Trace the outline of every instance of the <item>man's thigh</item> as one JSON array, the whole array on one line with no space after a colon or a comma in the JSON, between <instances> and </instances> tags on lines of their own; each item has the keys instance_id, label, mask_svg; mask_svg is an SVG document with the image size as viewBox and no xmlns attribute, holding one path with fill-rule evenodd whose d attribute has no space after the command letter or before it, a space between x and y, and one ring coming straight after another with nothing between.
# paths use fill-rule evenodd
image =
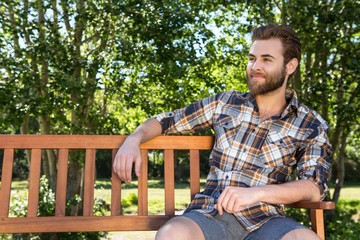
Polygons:
<instances>
[{"instance_id":1,"label":"man's thigh","mask_svg":"<svg viewBox=\"0 0 360 240\"><path fill-rule=\"evenodd\" d=\"M303 231L312 231L300 224L293 219L286 217L276 217L271 219L264 224L259 228L256 230L252 232L247 236L246 240L279 240L283 238L285 236L291 233L291 232L300 230Z\"/></svg>"},{"instance_id":2,"label":"man's thigh","mask_svg":"<svg viewBox=\"0 0 360 240\"><path fill-rule=\"evenodd\" d=\"M201 229L206 240L220 240L218 239L227 240L243 240L247 236L249 232L240 224L232 214L225 212L221 215L217 214L216 216L209 216L204 214L197 211L191 211L182 215L191 219L198 224Z\"/></svg>"}]
</instances>

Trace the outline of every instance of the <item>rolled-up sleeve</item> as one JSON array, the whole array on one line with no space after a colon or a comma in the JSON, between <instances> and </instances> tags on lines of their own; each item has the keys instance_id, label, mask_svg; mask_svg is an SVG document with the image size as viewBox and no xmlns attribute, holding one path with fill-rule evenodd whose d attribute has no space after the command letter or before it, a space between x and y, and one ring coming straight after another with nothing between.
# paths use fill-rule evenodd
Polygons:
<instances>
[{"instance_id":1,"label":"rolled-up sleeve","mask_svg":"<svg viewBox=\"0 0 360 240\"><path fill-rule=\"evenodd\" d=\"M213 116L217 103L217 95L215 95L193 103L181 109L178 109L172 112L165 112L159 114L153 117L159 121L162 127L162 133L167 135L168 134L185 134L190 133L211 127L213 122Z\"/></svg>"},{"instance_id":2,"label":"rolled-up sleeve","mask_svg":"<svg viewBox=\"0 0 360 240\"><path fill-rule=\"evenodd\" d=\"M323 125L319 125L310 135L307 140L307 144L305 146L301 151L301 157L298 163L298 167L299 179L307 179L311 181L319 187L321 193L322 199L324 199L329 190L328 187L328 183L330 176L330 171L331 157L333 150L329 142L327 133L327 129Z\"/></svg>"}]
</instances>

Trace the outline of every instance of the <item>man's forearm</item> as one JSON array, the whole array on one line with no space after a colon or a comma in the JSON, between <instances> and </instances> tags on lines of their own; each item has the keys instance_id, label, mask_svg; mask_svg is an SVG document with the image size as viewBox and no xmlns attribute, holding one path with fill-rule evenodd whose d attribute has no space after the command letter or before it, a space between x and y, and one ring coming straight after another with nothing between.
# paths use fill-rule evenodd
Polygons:
<instances>
[{"instance_id":1,"label":"man's forearm","mask_svg":"<svg viewBox=\"0 0 360 240\"><path fill-rule=\"evenodd\" d=\"M314 201L321 201L321 196L319 188L315 184L309 180L298 180L296 181L288 182L283 184L279 184L267 185L259 187L260 197L260 201L269 203L274 204L288 204L303 200Z\"/></svg>"},{"instance_id":2,"label":"man's forearm","mask_svg":"<svg viewBox=\"0 0 360 240\"><path fill-rule=\"evenodd\" d=\"M161 124L155 119L149 119L142 124L129 136L126 139L119 149L114 159L113 167L114 171L118 175L120 179L126 182L130 182L131 180L133 164L135 163L135 172L138 177L140 174L141 160L140 144L150 140L160 135L162 131Z\"/></svg>"},{"instance_id":3,"label":"man's forearm","mask_svg":"<svg viewBox=\"0 0 360 240\"><path fill-rule=\"evenodd\" d=\"M160 135L161 135L162 129L160 123L155 119L149 119L142 124L128 137L127 141L131 141L135 143L140 145L140 144L148 141Z\"/></svg>"}]
</instances>

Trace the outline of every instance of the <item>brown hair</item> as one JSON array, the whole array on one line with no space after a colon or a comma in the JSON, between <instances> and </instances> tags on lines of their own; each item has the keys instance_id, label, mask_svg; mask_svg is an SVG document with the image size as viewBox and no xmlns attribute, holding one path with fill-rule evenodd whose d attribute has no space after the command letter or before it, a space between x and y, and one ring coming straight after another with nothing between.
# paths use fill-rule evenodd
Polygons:
<instances>
[{"instance_id":1,"label":"brown hair","mask_svg":"<svg viewBox=\"0 0 360 240\"><path fill-rule=\"evenodd\" d=\"M282 43L283 48L284 64L285 66L292 58L297 58L300 64L301 56L301 44L300 40L296 35L292 28L290 26L284 25L269 24L265 26L261 26L252 30L252 43L256 40L267 40L273 38L279 39ZM290 77L296 73L294 72Z\"/></svg>"}]
</instances>

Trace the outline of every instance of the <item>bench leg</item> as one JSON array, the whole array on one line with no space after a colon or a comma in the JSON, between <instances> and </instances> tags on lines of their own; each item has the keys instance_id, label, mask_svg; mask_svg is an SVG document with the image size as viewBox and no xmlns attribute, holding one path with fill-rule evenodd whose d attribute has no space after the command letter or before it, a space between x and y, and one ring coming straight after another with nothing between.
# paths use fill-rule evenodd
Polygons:
<instances>
[{"instance_id":1,"label":"bench leg","mask_svg":"<svg viewBox=\"0 0 360 240\"><path fill-rule=\"evenodd\" d=\"M320 238L324 240L325 238L324 223L324 219L323 210L321 209L310 209L311 225L312 229Z\"/></svg>"}]
</instances>

